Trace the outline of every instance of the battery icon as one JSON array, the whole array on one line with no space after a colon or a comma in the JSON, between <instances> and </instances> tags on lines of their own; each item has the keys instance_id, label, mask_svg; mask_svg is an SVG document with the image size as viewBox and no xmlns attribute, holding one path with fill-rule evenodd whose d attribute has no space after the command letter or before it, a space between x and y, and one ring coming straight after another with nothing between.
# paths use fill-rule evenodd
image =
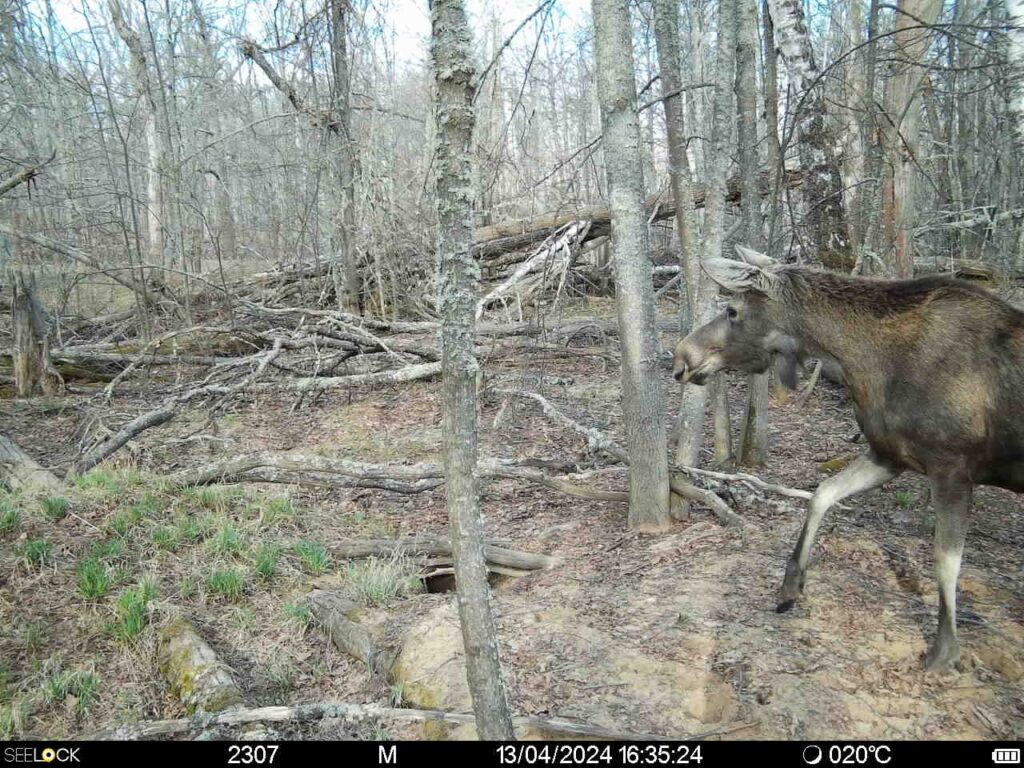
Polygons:
<instances>
[{"instance_id":1,"label":"battery icon","mask_svg":"<svg viewBox=\"0 0 1024 768\"><path fill-rule=\"evenodd\" d=\"M1021 749L994 749L992 755L992 762L998 765L1016 765L1021 763Z\"/></svg>"}]
</instances>

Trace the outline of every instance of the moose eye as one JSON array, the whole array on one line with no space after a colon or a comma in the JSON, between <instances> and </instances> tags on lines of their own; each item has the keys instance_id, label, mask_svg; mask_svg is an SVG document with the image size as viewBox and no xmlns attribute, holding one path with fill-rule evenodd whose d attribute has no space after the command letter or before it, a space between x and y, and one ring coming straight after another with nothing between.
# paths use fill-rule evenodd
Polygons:
<instances>
[{"instance_id":1,"label":"moose eye","mask_svg":"<svg viewBox=\"0 0 1024 768\"><path fill-rule=\"evenodd\" d=\"M728 306L726 309L726 313L729 320L734 320L737 318L738 314L737 310L732 306Z\"/></svg>"}]
</instances>

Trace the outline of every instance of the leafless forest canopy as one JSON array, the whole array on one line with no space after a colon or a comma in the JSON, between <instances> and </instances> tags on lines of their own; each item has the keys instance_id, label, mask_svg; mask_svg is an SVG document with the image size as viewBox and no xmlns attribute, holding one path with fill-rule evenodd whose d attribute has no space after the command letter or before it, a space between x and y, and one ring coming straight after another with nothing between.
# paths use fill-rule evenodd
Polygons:
<instances>
[{"instance_id":1,"label":"leafless forest canopy","mask_svg":"<svg viewBox=\"0 0 1024 768\"><path fill-rule=\"evenodd\" d=\"M324 4L124 3L121 14L144 62L138 66L106 3L6 2L2 18L2 160L6 178L57 155L34 180L5 194L3 256L10 262L46 268L62 312L88 315L130 302L122 293L95 291L109 276L158 279L176 287L175 300L189 313L189 299L250 273L288 266L337 264L339 249L338 155L345 154L332 123L340 92L332 57L332 14ZM778 131L787 168L800 167L797 128L802 113L821 101L827 135L821 146L840 164L842 201L854 259L868 252L889 266L900 240L919 264L946 264L952 258L980 259L1002 268L1015 266L1019 225L1019 153L1015 152L1013 68L1001 2L908 2L903 16L888 4L810 2L804 10L814 66L812 83L780 67ZM549 3L515 16L503 3L473 5L476 61L484 77L477 96L475 211L479 228L552 212L570 213L606 204L589 9ZM427 16L416 3L356 3L347 15L347 122L352 149L352 248L359 271L360 304L381 318L421 317L433 311L434 210L429 191L434 147L424 38L395 27L400 15ZM691 178L705 180L717 54L718 3L686 2L681 15L683 109ZM651 3L632 7L644 177L648 194L667 195L667 155ZM782 191L771 226L774 252L791 253L802 243L807 260L816 259L799 193ZM757 171L767 171L767 126L761 96L757 105ZM892 172L910 174L912 184L885 210L884 182ZM764 52L759 45L743 76L763 86ZM276 88L244 49L258 50L288 92ZM734 137L730 142L729 176L755 170L741 167ZM658 231L656 256L670 247L668 232ZM57 240L58 250L17 235ZM899 32L896 20L920 18L924 20Z\"/></svg>"}]
</instances>

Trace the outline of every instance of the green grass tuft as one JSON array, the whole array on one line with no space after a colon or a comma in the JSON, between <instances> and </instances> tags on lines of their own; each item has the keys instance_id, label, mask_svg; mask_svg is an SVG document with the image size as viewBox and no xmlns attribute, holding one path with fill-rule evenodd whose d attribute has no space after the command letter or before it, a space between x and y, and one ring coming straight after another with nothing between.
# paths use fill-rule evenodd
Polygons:
<instances>
[{"instance_id":1,"label":"green grass tuft","mask_svg":"<svg viewBox=\"0 0 1024 768\"><path fill-rule=\"evenodd\" d=\"M216 532L207 543L212 552L219 555L229 555L239 553L243 548L240 533L231 523L224 523Z\"/></svg>"},{"instance_id":2,"label":"green grass tuft","mask_svg":"<svg viewBox=\"0 0 1024 768\"><path fill-rule=\"evenodd\" d=\"M295 507L290 497L274 497L259 506L259 525L269 528L293 521L295 517Z\"/></svg>"},{"instance_id":3,"label":"green grass tuft","mask_svg":"<svg viewBox=\"0 0 1024 768\"><path fill-rule=\"evenodd\" d=\"M81 715L87 710L98 694L99 684L99 678L95 673L80 671L63 671L45 679L43 686L43 696L46 703L51 704L62 702L72 695L76 699L75 708Z\"/></svg>"},{"instance_id":4,"label":"green grass tuft","mask_svg":"<svg viewBox=\"0 0 1024 768\"><path fill-rule=\"evenodd\" d=\"M279 545L271 542L265 542L261 546L256 555L255 569L258 577L264 581L268 581L275 575L281 554L283 548Z\"/></svg>"},{"instance_id":5,"label":"green grass tuft","mask_svg":"<svg viewBox=\"0 0 1024 768\"><path fill-rule=\"evenodd\" d=\"M115 620L107 625L107 629L117 639L123 642L130 641L139 635L147 624L147 608L149 603L155 596L155 585L150 579L144 579L139 585L128 588L121 593L115 605Z\"/></svg>"},{"instance_id":6,"label":"green grass tuft","mask_svg":"<svg viewBox=\"0 0 1024 768\"><path fill-rule=\"evenodd\" d=\"M287 617L293 622L302 628L306 628L312 621L312 616L308 605L301 603L289 603L284 606L284 611Z\"/></svg>"},{"instance_id":7,"label":"green grass tuft","mask_svg":"<svg viewBox=\"0 0 1024 768\"><path fill-rule=\"evenodd\" d=\"M159 526L152 531L151 535L151 539L154 545L159 549L172 552L176 551L180 544L172 528L165 526Z\"/></svg>"},{"instance_id":8,"label":"green grass tuft","mask_svg":"<svg viewBox=\"0 0 1024 768\"><path fill-rule=\"evenodd\" d=\"M911 505L913 501L913 494L906 491L898 491L894 493L894 501L898 507L907 507Z\"/></svg>"},{"instance_id":9,"label":"green grass tuft","mask_svg":"<svg viewBox=\"0 0 1024 768\"><path fill-rule=\"evenodd\" d=\"M33 539L25 542L19 546L18 550L21 557L26 566L31 569L40 568L50 560L52 555L52 545L44 539Z\"/></svg>"},{"instance_id":10,"label":"green grass tuft","mask_svg":"<svg viewBox=\"0 0 1024 768\"><path fill-rule=\"evenodd\" d=\"M109 592L111 585L111 576L106 566L99 558L91 557L80 562L77 569L78 590L86 599L95 600L103 597Z\"/></svg>"},{"instance_id":11,"label":"green grass tuft","mask_svg":"<svg viewBox=\"0 0 1024 768\"><path fill-rule=\"evenodd\" d=\"M41 509L46 517L52 521L56 521L62 519L67 515L70 504L67 498L61 497L46 497L40 500Z\"/></svg>"},{"instance_id":12,"label":"green grass tuft","mask_svg":"<svg viewBox=\"0 0 1024 768\"><path fill-rule=\"evenodd\" d=\"M242 573L234 569L220 569L210 574L206 581L207 588L212 592L231 601L238 601L244 592L245 578Z\"/></svg>"},{"instance_id":13,"label":"green grass tuft","mask_svg":"<svg viewBox=\"0 0 1024 768\"><path fill-rule=\"evenodd\" d=\"M348 582L367 605L385 605L402 596L422 591L423 586L417 575L418 568L406 555L397 555L387 558L369 558L363 561L349 564L347 571Z\"/></svg>"},{"instance_id":14,"label":"green grass tuft","mask_svg":"<svg viewBox=\"0 0 1024 768\"><path fill-rule=\"evenodd\" d=\"M304 570L313 575L321 575L327 567L330 557L326 548L321 543L306 540L295 544L294 551L300 562Z\"/></svg>"},{"instance_id":15,"label":"green grass tuft","mask_svg":"<svg viewBox=\"0 0 1024 768\"><path fill-rule=\"evenodd\" d=\"M25 730L30 713L30 707L28 701L24 698L18 698L5 705L0 706L0 740L10 740L22 736Z\"/></svg>"},{"instance_id":16,"label":"green grass tuft","mask_svg":"<svg viewBox=\"0 0 1024 768\"><path fill-rule=\"evenodd\" d=\"M0 502L0 535L17 532L20 528L22 523L21 511L11 504L6 499Z\"/></svg>"}]
</instances>

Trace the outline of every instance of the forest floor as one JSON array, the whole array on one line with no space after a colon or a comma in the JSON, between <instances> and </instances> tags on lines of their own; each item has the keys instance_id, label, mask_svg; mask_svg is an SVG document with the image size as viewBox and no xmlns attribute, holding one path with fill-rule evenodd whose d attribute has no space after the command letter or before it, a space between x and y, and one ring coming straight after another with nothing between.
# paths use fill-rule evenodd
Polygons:
<instances>
[{"instance_id":1,"label":"forest floor","mask_svg":"<svg viewBox=\"0 0 1024 768\"><path fill-rule=\"evenodd\" d=\"M501 652L513 709L679 739L705 732L724 739L1024 739L1024 525L1021 498L996 489L978 488L960 585L962 670L926 675L919 659L935 630L937 598L932 574L931 517L926 483L909 473L832 511L815 546L804 597L789 614L775 614L775 594L804 516L804 501L708 481L749 524L742 530L722 527L699 507L665 535L627 534L624 504L567 497L540 486L509 480L482 484L481 498L488 538L561 558L559 568L501 582L494 592ZM246 397L209 425L204 413L190 412L143 436L134 450L80 478L63 501L26 505L14 496L0 499L0 734L52 738L86 735L108 725L185 715L156 668L156 632L172 615L187 615L235 673L249 705L336 701L401 705L406 692L375 681L363 665L336 650L310 622L302 601L311 588L349 581L393 612L451 611L454 596L398 589L395 595L375 593L367 563L337 562L326 554L338 540L447 533L443 487L413 496L370 490L241 485L170 491L161 476L238 451L298 450L371 462L440 460L440 386L436 380L351 392L332 392L296 407L295 395L263 393ZM842 389L823 381L804 408L772 400L769 465L754 472L769 481L811 490L828 474L821 464L864 450ZM590 351L575 357L510 359L487 366L488 382L542 394L575 419L622 439L616 350L593 338L573 340ZM0 402L6 433L45 466L60 467L73 457L79 428L90 415L115 423L163 400L159 381L103 411L81 397ZM583 440L550 422L532 402L507 404L488 387L481 403L481 456L595 463ZM329 721L277 728L282 738L422 738L421 727L387 723L353 729ZM593 476L606 489L624 489L626 471L612 467ZM744 381L730 380L735 424L744 399ZM666 391L677 392L665 368Z\"/></svg>"}]
</instances>

